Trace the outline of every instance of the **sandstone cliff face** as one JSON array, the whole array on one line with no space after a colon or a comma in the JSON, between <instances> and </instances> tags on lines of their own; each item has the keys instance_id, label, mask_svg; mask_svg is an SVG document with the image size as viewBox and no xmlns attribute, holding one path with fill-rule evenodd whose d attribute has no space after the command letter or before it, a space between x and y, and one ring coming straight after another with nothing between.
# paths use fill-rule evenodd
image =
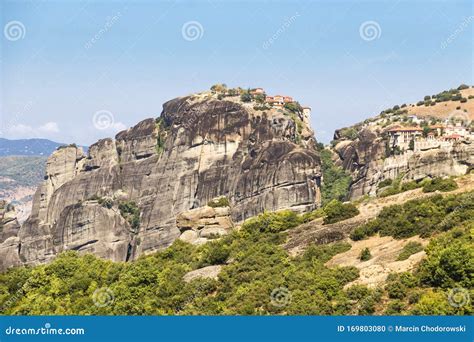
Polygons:
<instances>
[{"instance_id":1,"label":"sandstone cliff face","mask_svg":"<svg viewBox=\"0 0 474 342\"><path fill-rule=\"evenodd\" d=\"M10 205L8 205L6 201L0 199L0 256L1 254L0 263L0 269L3 269L9 266L17 266L21 264L18 254L19 239L17 235L20 228L16 215L14 207Z\"/></svg>"},{"instance_id":2,"label":"sandstone cliff face","mask_svg":"<svg viewBox=\"0 0 474 342\"><path fill-rule=\"evenodd\" d=\"M385 179L394 179L403 174L403 181L418 180L428 177L456 176L464 174L474 167L474 141L466 140L457 142L450 148L435 148L418 152L408 151L401 155L386 157L385 144L382 130L365 128L360 131L357 138L353 140L341 139L337 130L334 138L337 142L334 149L340 159L336 162L351 173L353 180L350 191L350 198L354 199L367 194L372 195L376 194L378 183Z\"/></svg>"},{"instance_id":3,"label":"sandstone cliff face","mask_svg":"<svg viewBox=\"0 0 474 342\"><path fill-rule=\"evenodd\" d=\"M71 146L56 150L48 160L44 182L35 193L31 217L23 225L12 243L18 251L17 256L24 264L45 263L63 250L75 250L92 253L117 261L123 261L167 247L186 230L176 224L177 215L192 209L203 207L213 198L224 196L230 201L229 221L238 222L267 210L271 211L287 208L302 211L314 209L319 203L320 161L314 146L314 138L309 127L298 128L295 117L280 110L255 111L250 104L241 104L236 100L220 100L204 96L190 96L166 102L159 120L147 119L120 133L114 139L103 139L91 146L86 156L79 147ZM197 233L212 236L211 231L221 233L228 228L228 221L220 227L218 221L223 219L216 216L213 228ZM0 250L1 260L6 255ZM15 264L9 261L3 267Z\"/></svg>"}]
</instances>

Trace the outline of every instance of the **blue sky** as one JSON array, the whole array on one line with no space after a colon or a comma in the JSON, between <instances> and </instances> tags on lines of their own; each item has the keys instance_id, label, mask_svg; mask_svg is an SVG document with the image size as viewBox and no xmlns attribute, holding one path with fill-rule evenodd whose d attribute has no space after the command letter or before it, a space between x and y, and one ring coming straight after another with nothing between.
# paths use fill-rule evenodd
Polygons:
<instances>
[{"instance_id":1,"label":"blue sky","mask_svg":"<svg viewBox=\"0 0 474 342\"><path fill-rule=\"evenodd\" d=\"M312 123L317 140L329 142L335 129L360 121L396 104L415 102L427 95L465 83L473 84L473 16L472 1L167 1L1 1L0 22L3 34L0 38L1 74L0 104L1 116L1 136L10 138L43 137L62 142L88 144L132 125L145 118L159 116L163 101L207 89L213 84L223 82L231 86L264 87L269 94L286 94L313 108ZM105 113L105 120L93 125L96 112ZM186 23L191 29L182 33Z\"/></svg>"}]
</instances>

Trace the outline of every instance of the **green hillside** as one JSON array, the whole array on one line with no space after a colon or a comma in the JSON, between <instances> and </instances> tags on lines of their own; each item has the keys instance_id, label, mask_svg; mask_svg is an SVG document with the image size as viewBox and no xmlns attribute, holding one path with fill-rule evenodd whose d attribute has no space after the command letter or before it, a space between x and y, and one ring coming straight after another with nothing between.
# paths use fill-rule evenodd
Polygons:
<instances>
[{"instance_id":1,"label":"green hillside","mask_svg":"<svg viewBox=\"0 0 474 342\"><path fill-rule=\"evenodd\" d=\"M28 315L51 314L176 315L259 315L278 314L301 315L371 315L375 314L470 315L474 313L468 299L474 294L474 211L473 192L444 196L436 195L384 208L380 214L361 228L355 239L362 239L377 232L398 238L420 234L431 239L429 244L425 249L427 256L414 271L391 274L385 284L373 289L360 285L344 286L359 277L359 270L354 267L329 268L324 264L333 256L352 248L348 242L339 242L320 246L312 245L301 255L292 258L282 246L290 230L315 217L332 217L331 223L355 215L352 207L332 202L312 215L298 215L289 211L263 214L246 222L241 229L219 240L199 246L188 244L178 240L168 249L129 263L116 263L100 259L91 255L80 256L74 252L63 253L49 264L30 268L15 268L0 275L0 305L4 314ZM183 280L185 273L210 265L222 265L222 269L217 279L195 279L188 283ZM407 246L402 257L421 249L413 244ZM364 258L371 258L368 250Z\"/></svg>"},{"instance_id":2,"label":"green hillside","mask_svg":"<svg viewBox=\"0 0 474 342\"><path fill-rule=\"evenodd\" d=\"M13 188L11 187L24 186L36 186L42 181L44 176L47 157L39 156L9 156L5 157L0 157L0 177L5 177L13 180L16 182L9 182L0 180L0 190L5 190Z\"/></svg>"}]
</instances>

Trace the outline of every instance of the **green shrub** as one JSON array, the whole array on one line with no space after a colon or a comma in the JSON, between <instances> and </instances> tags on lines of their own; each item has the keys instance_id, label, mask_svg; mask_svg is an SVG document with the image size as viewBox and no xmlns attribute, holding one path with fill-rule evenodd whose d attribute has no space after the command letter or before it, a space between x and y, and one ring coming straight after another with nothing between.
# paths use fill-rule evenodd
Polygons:
<instances>
[{"instance_id":1,"label":"green shrub","mask_svg":"<svg viewBox=\"0 0 474 342\"><path fill-rule=\"evenodd\" d=\"M216 199L209 201L207 205L214 208L219 207L226 207L230 206L230 203L227 197L223 196Z\"/></svg>"},{"instance_id":2,"label":"green shrub","mask_svg":"<svg viewBox=\"0 0 474 342\"><path fill-rule=\"evenodd\" d=\"M293 113L297 114L302 112L304 110L298 102L289 102L284 104L284 108L288 110Z\"/></svg>"},{"instance_id":3,"label":"green shrub","mask_svg":"<svg viewBox=\"0 0 474 342\"><path fill-rule=\"evenodd\" d=\"M386 197L394 195L400 193L400 189L392 186L386 189L385 189L378 194L378 197Z\"/></svg>"},{"instance_id":4,"label":"green shrub","mask_svg":"<svg viewBox=\"0 0 474 342\"><path fill-rule=\"evenodd\" d=\"M353 127L348 127L350 128L344 128L340 130L340 134L342 138L347 138L345 139L353 140L357 139L358 135L358 133L357 129Z\"/></svg>"},{"instance_id":5,"label":"green shrub","mask_svg":"<svg viewBox=\"0 0 474 342\"><path fill-rule=\"evenodd\" d=\"M217 84L213 84L215 85L211 86L210 90L216 92L225 92L227 89L227 85L223 83L219 83Z\"/></svg>"},{"instance_id":6,"label":"green shrub","mask_svg":"<svg viewBox=\"0 0 474 342\"><path fill-rule=\"evenodd\" d=\"M230 253L230 247L220 241L215 242L210 242L205 246L205 250L199 263L199 267L203 267L211 265L217 265L224 264L228 260Z\"/></svg>"},{"instance_id":7,"label":"green shrub","mask_svg":"<svg viewBox=\"0 0 474 342\"><path fill-rule=\"evenodd\" d=\"M270 232L275 233L287 230L295 227L302 223L302 218L294 212L290 210L285 210L277 212L269 213L264 213L259 215L244 222L242 229L246 231L253 232L257 231L262 232Z\"/></svg>"},{"instance_id":8,"label":"green shrub","mask_svg":"<svg viewBox=\"0 0 474 342\"><path fill-rule=\"evenodd\" d=\"M403 301L399 300L394 300L389 303L387 308L384 314L387 315L398 315L405 309L406 305Z\"/></svg>"},{"instance_id":9,"label":"green shrub","mask_svg":"<svg viewBox=\"0 0 474 342\"><path fill-rule=\"evenodd\" d=\"M163 117L158 117L155 121L157 132L156 142L155 149L157 154L161 154L164 150L165 148L166 138L167 136L166 123Z\"/></svg>"},{"instance_id":10,"label":"green shrub","mask_svg":"<svg viewBox=\"0 0 474 342\"><path fill-rule=\"evenodd\" d=\"M359 259L362 261L366 261L371 259L372 257L369 249L368 248L364 248L361 252L359 256Z\"/></svg>"},{"instance_id":11,"label":"green shrub","mask_svg":"<svg viewBox=\"0 0 474 342\"><path fill-rule=\"evenodd\" d=\"M359 210L351 203L342 203L337 200L333 200L324 207L324 211L326 215L323 221L325 225L341 221L355 216L359 214Z\"/></svg>"},{"instance_id":12,"label":"green shrub","mask_svg":"<svg viewBox=\"0 0 474 342\"><path fill-rule=\"evenodd\" d=\"M400 188L401 192L403 192L411 190L418 188L422 186L419 182L414 181L410 181L408 182L402 183Z\"/></svg>"},{"instance_id":13,"label":"green shrub","mask_svg":"<svg viewBox=\"0 0 474 342\"><path fill-rule=\"evenodd\" d=\"M444 179L442 178L436 178L426 183L423 187L423 192L427 193L429 192L440 191L445 192L452 191L458 188L457 183L451 178Z\"/></svg>"},{"instance_id":14,"label":"green shrub","mask_svg":"<svg viewBox=\"0 0 474 342\"><path fill-rule=\"evenodd\" d=\"M252 101L252 97L250 93L246 91L241 94L240 98L242 102L250 102Z\"/></svg>"},{"instance_id":15,"label":"green shrub","mask_svg":"<svg viewBox=\"0 0 474 342\"><path fill-rule=\"evenodd\" d=\"M404 246L397 259L399 261L408 259L411 255L415 254L423 250L423 247L421 243L415 241L411 241Z\"/></svg>"},{"instance_id":16,"label":"green shrub","mask_svg":"<svg viewBox=\"0 0 474 342\"><path fill-rule=\"evenodd\" d=\"M371 292L366 286L362 285L353 285L347 289L346 292L348 297L353 300L359 300L364 298L368 296Z\"/></svg>"},{"instance_id":17,"label":"green shrub","mask_svg":"<svg viewBox=\"0 0 474 342\"><path fill-rule=\"evenodd\" d=\"M422 294L422 292L417 290L418 291L411 291L408 295L408 302L409 304L413 304L417 303L420 299Z\"/></svg>"},{"instance_id":18,"label":"green shrub","mask_svg":"<svg viewBox=\"0 0 474 342\"><path fill-rule=\"evenodd\" d=\"M425 285L446 288L457 287L474 288L474 279L472 276L474 273L474 243L472 239L472 231L474 224L471 217L471 223L467 224L463 230L454 230L440 235L436 238L431 240L426 248L427 258L421 263L418 274L421 282Z\"/></svg>"},{"instance_id":19,"label":"green shrub","mask_svg":"<svg viewBox=\"0 0 474 342\"><path fill-rule=\"evenodd\" d=\"M382 188L388 186L390 186L392 184L393 180L389 178L388 178L386 179L385 179L378 183L377 186L378 188Z\"/></svg>"},{"instance_id":20,"label":"green shrub","mask_svg":"<svg viewBox=\"0 0 474 342\"><path fill-rule=\"evenodd\" d=\"M119 204L119 210L122 216L123 217L127 220L133 230L137 231L140 225L140 210L134 201L126 201Z\"/></svg>"},{"instance_id":21,"label":"green shrub","mask_svg":"<svg viewBox=\"0 0 474 342\"><path fill-rule=\"evenodd\" d=\"M402 299L406 296L407 292L407 289L405 285L404 285L399 281L394 281L388 283L385 288L386 288L389 298L396 299Z\"/></svg>"},{"instance_id":22,"label":"green shrub","mask_svg":"<svg viewBox=\"0 0 474 342\"><path fill-rule=\"evenodd\" d=\"M400 193L406 191L415 189L423 186L424 182L411 181L402 183L402 180L405 174L400 174L397 178L393 180L387 179L383 181L378 184L378 188L384 190L376 194L380 197L386 197Z\"/></svg>"}]
</instances>

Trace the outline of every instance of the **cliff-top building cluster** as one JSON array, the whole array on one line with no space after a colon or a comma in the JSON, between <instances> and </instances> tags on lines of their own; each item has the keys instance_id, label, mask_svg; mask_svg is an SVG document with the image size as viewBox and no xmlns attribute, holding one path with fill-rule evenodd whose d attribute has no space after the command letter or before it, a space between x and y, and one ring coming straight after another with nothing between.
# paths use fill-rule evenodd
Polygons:
<instances>
[{"instance_id":1,"label":"cliff-top building cluster","mask_svg":"<svg viewBox=\"0 0 474 342\"><path fill-rule=\"evenodd\" d=\"M273 96L267 95L264 89L260 87L247 90L252 97L252 101L257 99L257 97L260 97L260 101L264 101L262 103L274 108L283 108L287 104L296 103L293 97L285 95L275 95ZM212 87L211 86L211 90L214 94L218 94L226 96L236 96L243 93L247 92L240 88L231 89L227 88L224 84L219 84ZM311 107L306 106L302 106L302 118L301 118L304 122L309 123L311 114Z\"/></svg>"},{"instance_id":2,"label":"cliff-top building cluster","mask_svg":"<svg viewBox=\"0 0 474 342\"><path fill-rule=\"evenodd\" d=\"M443 147L450 148L454 142L464 139L474 139L474 134L461 122L457 122L453 123L446 120L444 124L439 124L422 127L420 126L402 126L394 127L388 130L389 143L392 148L398 148L401 150L412 150L417 151L439 147Z\"/></svg>"}]
</instances>

